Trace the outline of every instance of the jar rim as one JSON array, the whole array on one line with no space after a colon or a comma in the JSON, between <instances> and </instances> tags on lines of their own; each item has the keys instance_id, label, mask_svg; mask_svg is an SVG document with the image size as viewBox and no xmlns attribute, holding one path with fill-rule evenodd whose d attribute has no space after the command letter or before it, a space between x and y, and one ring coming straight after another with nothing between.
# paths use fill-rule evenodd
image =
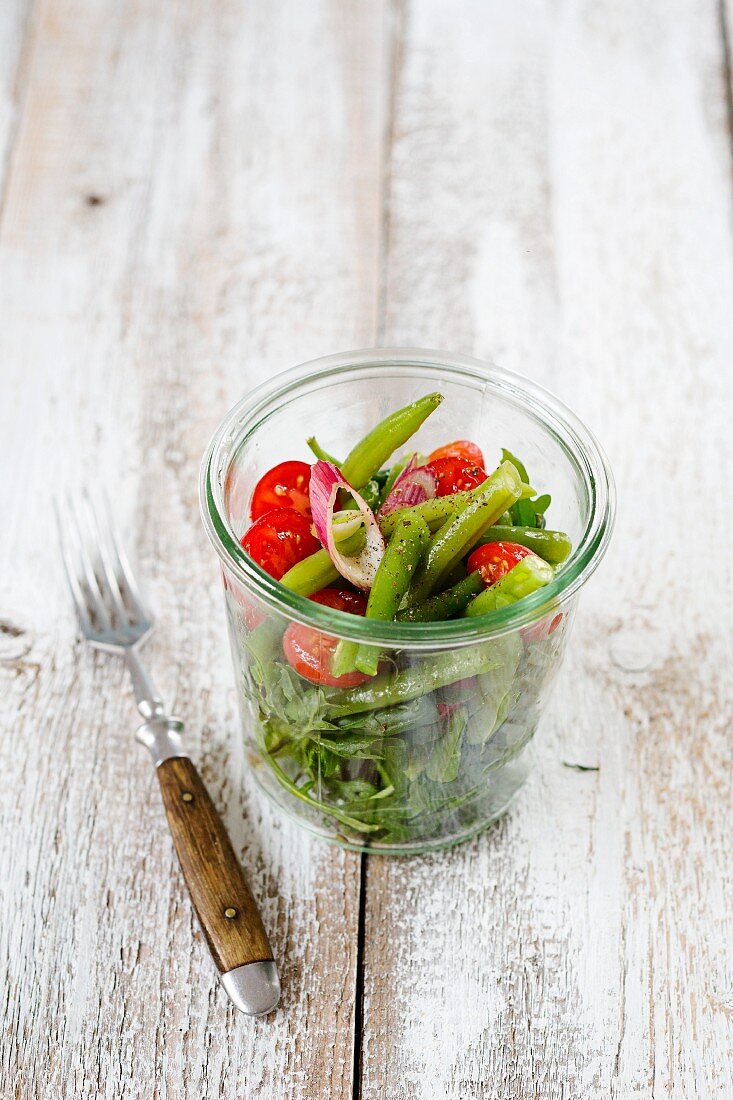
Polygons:
<instances>
[{"instance_id":1,"label":"jar rim","mask_svg":"<svg viewBox=\"0 0 733 1100\"><path fill-rule=\"evenodd\" d=\"M278 374L252 390L229 411L212 438L202 460L199 485L201 513L206 532L222 562L242 586L286 618L342 638L395 648L426 650L484 642L538 621L561 601L565 602L592 574L605 553L612 532L615 510L615 487L608 461L595 436L566 405L543 387L514 372L474 358L436 350L398 347L349 351L312 360ZM480 383L520 402L545 431L552 435L580 471L585 482L590 508L585 530L560 571L549 585L511 605L476 618L424 623L384 622L347 614L318 603L285 588L246 555L228 521L224 504L225 475L235 446L253 432L271 407L315 380L340 377L373 366L424 371L427 380L442 373Z\"/></svg>"}]
</instances>

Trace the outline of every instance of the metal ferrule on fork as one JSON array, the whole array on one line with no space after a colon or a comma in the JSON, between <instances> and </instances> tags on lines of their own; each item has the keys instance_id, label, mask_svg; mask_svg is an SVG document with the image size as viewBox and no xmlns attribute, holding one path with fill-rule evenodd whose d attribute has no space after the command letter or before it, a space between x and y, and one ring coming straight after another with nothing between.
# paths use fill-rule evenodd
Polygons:
<instances>
[{"instance_id":1,"label":"metal ferrule on fork","mask_svg":"<svg viewBox=\"0 0 733 1100\"><path fill-rule=\"evenodd\" d=\"M131 647L125 651L124 656L132 681L138 710L145 720L136 731L136 739L149 750L156 768L165 761L175 757L188 758L189 754L184 748L182 736L185 727L182 721L165 713L165 705L155 689L151 678L143 665L135 648Z\"/></svg>"},{"instance_id":2,"label":"metal ferrule on fork","mask_svg":"<svg viewBox=\"0 0 733 1100\"><path fill-rule=\"evenodd\" d=\"M190 755L183 748L182 733L185 725L179 719L160 716L150 719L142 724L137 730L135 735L138 741L148 749L156 767L165 761L175 757L186 758Z\"/></svg>"}]
</instances>

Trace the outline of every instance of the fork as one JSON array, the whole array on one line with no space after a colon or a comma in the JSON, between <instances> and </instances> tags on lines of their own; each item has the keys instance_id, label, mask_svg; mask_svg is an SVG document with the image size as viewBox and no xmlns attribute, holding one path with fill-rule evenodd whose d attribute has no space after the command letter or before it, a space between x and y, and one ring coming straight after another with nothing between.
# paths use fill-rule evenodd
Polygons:
<instances>
[{"instance_id":1,"label":"fork","mask_svg":"<svg viewBox=\"0 0 733 1100\"><path fill-rule=\"evenodd\" d=\"M107 497L95 502L86 490L76 503L69 495L63 505L56 503L56 515L64 567L82 632L91 647L123 657L130 673L138 709L144 720L135 735L151 753L159 781L166 815L184 878L223 986L234 1005L248 1015L261 1016L276 1008L280 995L279 976L259 913L223 823L183 743L183 722L168 714L139 656L139 648L152 631L153 621L115 528Z\"/></svg>"}]
</instances>

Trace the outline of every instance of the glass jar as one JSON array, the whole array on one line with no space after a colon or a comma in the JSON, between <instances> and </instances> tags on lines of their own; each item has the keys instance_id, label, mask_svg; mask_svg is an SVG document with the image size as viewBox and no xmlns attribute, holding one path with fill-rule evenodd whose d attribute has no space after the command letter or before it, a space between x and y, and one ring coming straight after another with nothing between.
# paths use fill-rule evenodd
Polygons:
<instances>
[{"instance_id":1,"label":"glass jar","mask_svg":"<svg viewBox=\"0 0 733 1100\"><path fill-rule=\"evenodd\" d=\"M569 635L578 592L605 552L613 525L613 477L594 437L565 406L543 389L508 371L463 356L411 349L375 349L330 356L282 373L250 393L229 413L208 448L202 465L201 498L204 525L221 561L235 678L249 759L258 784L279 807L317 835L354 850L403 854L449 846L475 835L503 813L528 775L535 733ZM283 459L311 459L305 439L313 434L332 453L344 456L361 436L390 412L435 389L446 398L415 436L415 446L425 453L455 438L473 439L484 449L489 470L498 463L502 446L521 457L535 490L552 493L547 526L568 533L574 549L548 586L510 606L480 617L430 623L386 623L346 614L289 591L265 573L242 550L239 540L248 526L250 494L261 475ZM328 637L373 643L383 654L377 679L351 691L323 688L301 679L283 657L282 639L291 623L303 624Z\"/></svg>"}]
</instances>

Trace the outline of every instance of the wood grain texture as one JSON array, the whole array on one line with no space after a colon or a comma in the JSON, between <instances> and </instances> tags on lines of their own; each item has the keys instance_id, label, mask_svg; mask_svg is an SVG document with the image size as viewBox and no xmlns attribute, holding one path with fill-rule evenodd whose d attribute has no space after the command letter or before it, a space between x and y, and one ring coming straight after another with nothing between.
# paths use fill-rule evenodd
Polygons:
<instances>
[{"instance_id":1,"label":"wood grain texture","mask_svg":"<svg viewBox=\"0 0 733 1100\"><path fill-rule=\"evenodd\" d=\"M224 826L192 761L184 757L174 757L160 763L156 769L168 821L181 868L204 934L217 967L223 973L245 964L273 959L272 951L257 907Z\"/></svg>"},{"instance_id":2,"label":"wood grain texture","mask_svg":"<svg viewBox=\"0 0 733 1100\"><path fill-rule=\"evenodd\" d=\"M383 330L386 342L448 347L493 359L549 385L599 432L619 481L619 518L612 551L582 599L570 656L540 738L541 766L511 814L488 834L449 854L410 861L369 860L367 873L362 1098L728 1097L733 1094L733 923L731 863L730 531L716 527L713 568L697 555L690 516L724 498L729 481L733 274L730 153L718 11L708 3L445 4L417 0L403 6L394 87ZM598 772L575 772L565 762L598 766Z\"/></svg>"},{"instance_id":3,"label":"wood grain texture","mask_svg":"<svg viewBox=\"0 0 733 1100\"><path fill-rule=\"evenodd\" d=\"M270 372L323 352L373 343L377 301L382 133L379 102L361 89L381 86L383 14L379 5L202 3L39 1L0 233L0 446L0 615L2 630L0 790L0 1097L285 1098L351 1097L359 858L323 847L269 810L252 788L240 745L220 579L197 512L198 462L210 435L230 404ZM228 1006L180 878L150 760L132 738L138 719L123 667L78 645L52 529L51 497L88 477L107 485L146 582L159 627L145 653L164 697L186 721L188 743L243 862L281 969L284 996L275 1017L253 1022Z\"/></svg>"}]
</instances>

